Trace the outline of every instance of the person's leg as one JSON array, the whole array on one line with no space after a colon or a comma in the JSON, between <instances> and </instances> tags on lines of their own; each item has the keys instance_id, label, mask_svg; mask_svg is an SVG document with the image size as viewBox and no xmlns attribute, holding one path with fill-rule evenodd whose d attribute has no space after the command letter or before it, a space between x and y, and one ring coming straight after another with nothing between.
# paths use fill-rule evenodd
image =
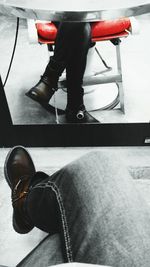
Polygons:
<instances>
[{"instance_id":1,"label":"person's leg","mask_svg":"<svg viewBox=\"0 0 150 267\"><path fill-rule=\"evenodd\" d=\"M70 52L71 56L70 55L67 59L66 78L67 76L67 93L68 91L67 100L66 115L68 119L77 119L77 115L79 111L85 111L84 101L83 99L84 93L84 89L82 88L84 72L85 72L87 57L88 51L90 47L91 43L91 27L89 23L74 23L74 31L72 31L71 38Z\"/></svg>"},{"instance_id":2,"label":"person's leg","mask_svg":"<svg viewBox=\"0 0 150 267\"><path fill-rule=\"evenodd\" d=\"M30 181L30 188L23 203L22 210L31 223L31 230L33 225L50 233L60 230L62 241L62 247L66 261L70 262L72 261L97 264L103 264L118 267L134 266L138 267L142 266L146 267L150 267L150 258L149 254L150 248L150 211L148 205L142 197L136 186L136 182L132 179L127 170L119 159L119 155L101 152L93 152L68 165L50 177L42 173L36 173ZM9 172L5 172L8 181L12 180L14 173L16 178L16 171L12 173L14 169L14 158L18 161L18 157L12 157L9 155L6 162L6 168ZM19 163L20 169L21 171L21 164Z\"/></svg>"},{"instance_id":3,"label":"person's leg","mask_svg":"<svg viewBox=\"0 0 150 267\"><path fill-rule=\"evenodd\" d=\"M30 192L27 199L27 212L35 226L48 232L53 229L52 225L59 225L63 244L65 260L70 261L108 265L117 267L143 266L150 267L150 258L149 254L150 248L150 210L138 190L135 181L133 181L127 170L120 161L118 155L96 152L87 155L67 166L55 174L49 177L44 174L46 179L43 182L36 184Z\"/></svg>"},{"instance_id":4,"label":"person's leg","mask_svg":"<svg viewBox=\"0 0 150 267\"><path fill-rule=\"evenodd\" d=\"M86 65L86 59L88 50L90 45L91 29L89 23L70 23L60 23L58 27L57 37L56 37L54 53L53 57L51 57L49 62L43 75L39 82L32 88L27 93L28 96L42 104L47 104L54 93L57 89L57 85L59 77L62 73L66 67L67 76L68 98L67 100L69 109L71 107L74 111L79 106L83 105L83 96L82 81Z\"/></svg>"},{"instance_id":5,"label":"person's leg","mask_svg":"<svg viewBox=\"0 0 150 267\"><path fill-rule=\"evenodd\" d=\"M35 184L39 184L40 182L45 180L48 176L42 173L37 173L33 162L31 157L28 151L24 147L20 146L16 146L10 150L6 158L4 167L4 171L5 177L11 189L11 194L13 210L13 218L12 222L15 231L21 234L25 234L32 230L34 226L33 222L28 215L26 211L26 198L29 191ZM51 229L50 227L50 235L44 240L25 257L17 266L43 266L45 267L51 265L59 264L64 262L61 247L60 237L57 228L58 228L57 224L53 226L50 220ZM47 198L47 200L51 198L51 202L43 203L44 202L43 198L39 196L37 200L37 207L41 208L41 202L45 205L47 205L43 208L50 210L50 214L55 218L57 217L55 209L55 204L52 193ZM43 224L47 225L47 221L43 221L43 213L41 213ZM50 204L53 203L53 206ZM45 196L46 198L46 191Z\"/></svg>"},{"instance_id":6,"label":"person's leg","mask_svg":"<svg viewBox=\"0 0 150 267\"><path fill-rule=\"evenodd\" d=\"M58 32L54 54L54 57L58 59L62 56L64 56L66 63L66 68L67 90L67 99L66 114L67 120L72 122L84 119L84 115L85 109L83 98L84 94L84 91L82 87L84 73L86 67L87 55L91 42L91 27L89 23L61 23ZM64 46L61 46L63 42Z\"/></svg>"},{"instance_id":7,"label":"person's leg","mask_svg":"<svg viewBox=\"0 0 150 267\"><path fill-rule=\"evenodd\" d=\"M114 266L150 266L150 258L149 254L150 248L150 212L149 208L140 194L135 183L120 160L118 155L97 152L89 154L65 168L60 172L59 176L53 178L53 182L57 185L62 198L70 237L74 261L90 263L103 264Z\"/></svg>"},{"instance_id":8,"label":"person's leg","mask_svg":"<svg viewBox=\"0 0 150 267\"><path fill-rule=\"evenodd\" d=\"M68 232L70 237L73 256L73 260L79 262L102 264L114 266L150 266L150 258L149 254L150 248L150 212L149 207L137 189L136 184L132 179L128 172L120 160L118 155L96 152L98 153L91 153L70 165L61 172L59 177L55 177L53 181L59 189L63 202L67 224L68 224Z\"/></svg>"},{"instance_id":9,"label":"person's leg","mask_svg":"<svg viewBox=\"0 0 150 267\"><path fill-rule=\"evenodd\" d=\"M59 78L66 67L66 53L68 45L68 39L69 41L68 35L70 31L70 23L68 23L64 29L63 24L64 23L54 23L54 24L57 29L57 37L56 35L54 54L50 59L42 76L38 83L27 92L26 95L43 105L49 104L48 103L53 95L57 89L58 83Z\"/></svg>"}]
</instances>

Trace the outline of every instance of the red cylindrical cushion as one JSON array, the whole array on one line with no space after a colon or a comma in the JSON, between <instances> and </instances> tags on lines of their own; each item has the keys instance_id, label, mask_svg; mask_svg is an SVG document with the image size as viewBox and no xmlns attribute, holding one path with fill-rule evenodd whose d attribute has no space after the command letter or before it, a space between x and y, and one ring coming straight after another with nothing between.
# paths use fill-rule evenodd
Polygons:
<instances>
[{"instance_id":1,"label":"red cylindrical cushion","mask_svg":"<svg viewBox=\"0 0 150 267\"><path fill-rule=\"evenodd\" d=\"M57 29L55 25L52 23L36 23L36 26L38 33L39 36L47 40L51 40L54 41L56 37L57 33Z\"/></svg>"},{"instance_id":2,"label":"red cylindrical cushion","mask_svg":"<svg viewBox=\"0 0 150 267\"><path fill-rule=\"evenodd\" d=\"M130 21L131 20L127 18L123 18L124 19L109 20L97 22L93 22L91 25L92 29L92 36L93 38L98 37L102 37L104 36L117 34L123 32L127 29L129 29L131 25Z\"/></svg>"},{"instance_id":3,"label":"red cylindrical cushion","mask_svg":"<svg viewBox=\"0 0 150 267\"><path fill-rule=\"evenodd\" d=\"M92 22L91 24L91 28L92 38L96 38L100 37L113 35L118 34L123 32L127 29L129 29L131 25L130 20L129 18L121 18L123 19L109 20L96 22ZM56 41L55 40L57 33L57 29L55 25L51 22L52 23L36 23L36 26L38 33L39 36L46 40L52 41Z\"/></svg>"}]
</instances>

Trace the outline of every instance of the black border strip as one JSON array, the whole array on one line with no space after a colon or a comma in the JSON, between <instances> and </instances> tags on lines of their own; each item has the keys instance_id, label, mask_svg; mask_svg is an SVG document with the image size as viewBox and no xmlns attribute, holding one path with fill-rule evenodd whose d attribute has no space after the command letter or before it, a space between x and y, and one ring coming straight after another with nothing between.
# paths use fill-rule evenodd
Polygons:
<instances>
[{"instance_id":1,"label":"black border strip","mask_svg":"<svg viewBox=\"0 0 150 267\"><path fill-rule=\"evenodd\" d=\"M78 146L143 146L149 145L150 141L150 124L146 123L141 124L90 124L84 125L80 124L76 125L72 124L60 125L16 125L8 126L3 129L3 138L0 138L0 147L11 147L17 145L22 145L30 147L55 147Z\"/></svg>"}]
</instances>

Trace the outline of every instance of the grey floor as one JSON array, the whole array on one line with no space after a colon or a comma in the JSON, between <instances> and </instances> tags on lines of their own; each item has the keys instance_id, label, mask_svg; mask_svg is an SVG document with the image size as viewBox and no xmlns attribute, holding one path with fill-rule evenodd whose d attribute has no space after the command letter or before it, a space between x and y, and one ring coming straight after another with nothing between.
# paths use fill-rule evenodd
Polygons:
<instances>
[{"instance_id":1,"label":"grey floor","mask_svg":"<svg viewBox=\"0 0 150 267\"><path fill-rule=\"evenodd\" d=\"M125 115L120 111L119 106L112 110L101 111L97 110L90 113L98 120L103 123L132 122L150 122L150 110L149 106L150 96L150 77L149 73L150 65L150 55L149 51L150 43L150 36L149 32L150 22L150 15L137 16L140 32L138 35L130 36L122 41L121 48L123 74L125 101ZM5 90L14 124L45 124L56 123L55 115L44 110L36 103L26 97L25 92L33 86L38 80L43 71L48 60L48 55L46 46L41 46L37 44L29 44L26 20L21 20L16 53L11 71ZM4 81L7 71L12 51L14 40L14 36L16 24L16 20L12 17L3 17L1 14L0 19L0 34L1 38L0 47L0 56L1 60L0 65L1 73L3 81ZM106 60L107 60L109 65L115 68L114 46L109 42L102 42L97 44L97 46ZM96 96L100 101L102 98L101 92L107 91L107 96L109 96L109 90L115 85L99 85L96 90L97 92ZM98 70L102 68L95 57L94 68Z\"/></svg>"},{"instance_id":2,"label":"grey floor","mask_svg":"<svg viewBox=\"0 0 150 267\"><path fill-rule=\"evenodd\" d=\"M72 161L88 152L95 150L116 151L119 155L123 159L129 170L132 176L137 182L146 201L150 206L150 151L149 147L134 147L102 148L93 148L95 147L81 148L77 147L75 148L30 148L28 149L32 156L36 166L37 170L41 170L51 174L60 168ZM4 178L3 169L4 161L9 149L2 149L1 147L0 152L0 219L0 264L10 266L14 266L24 257L45 237L45 233L37 229L32 230L29 234L25 235L20 235L15 232L12 227L12 210L10 198L10 190Z\"/></svg>"}]
</instances>

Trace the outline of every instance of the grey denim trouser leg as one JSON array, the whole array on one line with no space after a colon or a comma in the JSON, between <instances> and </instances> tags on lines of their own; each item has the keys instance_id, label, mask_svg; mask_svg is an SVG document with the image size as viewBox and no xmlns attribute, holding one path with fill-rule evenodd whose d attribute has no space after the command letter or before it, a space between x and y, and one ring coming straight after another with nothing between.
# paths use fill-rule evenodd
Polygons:
<instances>
[{"instance_id":1,"label":"grey denim trouser leg","mask_svg":"<svg viewBox=\"0 0 150 267\"><path fill-rule=\"evenodd\" d=\"M119 160L119 155L110 154L103 152L92 152L65 167L50 177L44 182L37 185L31 191L28 200L33 202L36 190L42 189L39 198L40 202L44 188L47 188L47 199L53 191L57 199L58 206L61 222L60 230L62 234L62 242L66 255L68 261L80 262L107 265L115 267L150 267L150 211L148 206L137 189L135 181L133 181L127 170ZM43 209L41 200L41 205L38 205L38 211L40 215L40 209ZM50 207L45 211L50 215ZM30 216L32 217L32 211L28 210ZM50 219L57 221L57 218Z\"/></svg>"}]
</instances>

